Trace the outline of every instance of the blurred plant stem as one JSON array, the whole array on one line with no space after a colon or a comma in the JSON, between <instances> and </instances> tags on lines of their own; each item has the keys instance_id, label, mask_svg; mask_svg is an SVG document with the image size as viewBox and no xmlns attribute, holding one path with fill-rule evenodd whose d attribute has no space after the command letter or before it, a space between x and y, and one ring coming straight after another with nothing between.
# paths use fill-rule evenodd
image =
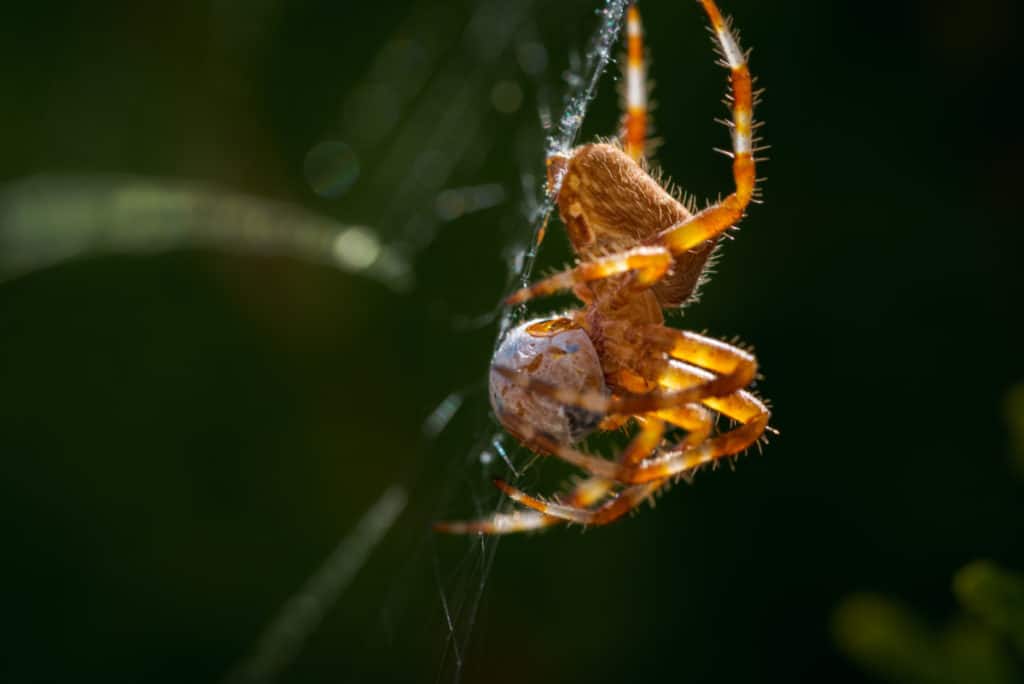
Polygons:
<instances>
[{"instance_id":1,"label":"blurred plant stem","mask_svg":"<svg viewBox=\"0 0 1024 684\"><path fill-rule=\"evenodd\" d=\"M955 575L953 583L954 593L967 612L978 619L993 631L1008 639L1020 657L1024 657L1024 576L1007 571L989 561L977 561L968 565Z\"/></svg>"}]
</instances>

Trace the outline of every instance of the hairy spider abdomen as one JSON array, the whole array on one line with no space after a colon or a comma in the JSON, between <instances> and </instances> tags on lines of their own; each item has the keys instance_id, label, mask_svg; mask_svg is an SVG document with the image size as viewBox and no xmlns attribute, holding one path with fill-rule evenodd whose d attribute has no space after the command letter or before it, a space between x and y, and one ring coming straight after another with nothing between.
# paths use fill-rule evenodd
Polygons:
<instances>
[{"instance_id":1,"label":"hairy spider abdomen","mask_svg":"<svg viewBox=\"0 0 1024 684\"><path fill-rule=\"evenodd\" d=\"M562 175L561 187L557 199L560 215L575 250L582 260L586 260L623 250L644 242L691 217L691 213L644 169L618 146L606 142L578 146L566 156L554 156L548 160L549 184ZM672 272L652 288L662 307L679 307L694 293L716 241L711 239L700 246L675 257Z\"/></svg>"},{"instance_id":2,"label":"hairy spider abdomen","mask_svg":"<svg viewBox=\"0 0 1024 684\"><path fill-rule=\"evenodd\" d=\"M602 366L594 347L586 332L567 318L539 321L529 321L511 329L502 341L494 355L492 365L524 375L529 378L577 392L607 393ZM560 403L526 388L492 368L489 382L491 403L496 415L506 429L516 435L516 424L527 424L566 443L577 443L596 428L603 416L579 407Z\"/></svg>"}]
</instances>

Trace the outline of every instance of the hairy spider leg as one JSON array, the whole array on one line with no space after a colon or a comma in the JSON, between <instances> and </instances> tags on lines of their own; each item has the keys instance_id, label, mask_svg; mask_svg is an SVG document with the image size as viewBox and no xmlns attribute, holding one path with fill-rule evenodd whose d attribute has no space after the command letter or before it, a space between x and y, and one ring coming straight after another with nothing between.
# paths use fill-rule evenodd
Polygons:
<instances>
[{"instance_id":1,"label":"hairy spider leg","mask_svg":"<svg viewBox=\"0 0 1024 684\"><path fill-rule=\"evenodd\" d=\"M522 428L529 442L534 446L593 475L629 485L642 484L684 474L720 458L741 452L756 442L768 425L769 412L762 402L748 392L741 391L727 397L705 400L708 405L716 404L726 416L732 413L746 417L737 428L708 439L693 447L670 450L659 456L634 465L627 465L613 462L583 453L527 426Z\"/></svg>"},{"instance_id":2,"label":"hairy spider leg","mask_svg":"<svg viewBox=\"0 0 1024 684\"><path fill-rule=\"evenodd\" d=\"M607 496L618 483L614 480L600 477L590 477L581 481L571 490L564 503L549 503L530 496L502 481L499 487L514 500L533 509L527 512L496 513L484 519L472 521L442 521L434 524L434 529L440 532L459 534L480 533L492 535L538 530L567 522L574 522L585 525L600 525L612 523L669 482L669 478L628 488L596 509L588 508ZM693 404L656 412L657 422L637 417L645 426L620 455L620 462L631 464L640 463L646 455L655 449L663 436L664 426L661 420L686 430L687 434L678 445L682 447L694 447L705 441L710 435L713 428L712 416L708 410L698 405Z\"/></svg>"},{"instance_id":3,"label":"hairy spider leg","mask_svg":"<svg viewBox=\"0 0 1024 684\"><path fill-rule=\"evenodd\" d=\"M620 321L608 321L608 331L614 331L613 338L622 338L635 345L663 352L673 357L731 377L738 385L737 390L752 382L756 375L758 367L756 357L750 352L720 340L688 331L657 325L647 325L640 327Z\"/></svg>"},{"instance_id":4,"label":"hairy spider leg","mask_svg":"<svg viewBox=\"0 0 1024 684\"><path fill-rule=\"evenodd\" d=\"M527 495L516 488L501 481L499 487L511 498L535 510L527 512L497 513L481 520L462 522L438 522L433 527L440 532L463 534L471 533L502 534L536 530L567 522L575 522L585 525L599 525L611 523L654 494L670 480L666 479L628 488L596 509L588 508L606 497L618 483L613 480L599 477L590 477L579 482L571 491L564 503L548 503ZM657 421L638 419L644 426L640 433L620 455L620 462L636 464L656 448L664 433L663 421L688 431L680 446L693 447L707 439L713 429L711 413L697 404L656 412Z\"/></svg>"},{"instance_id":5,"label":"hairy spider leg","mask_svg":"<svg viewBox=\"0 0 1024 684\"><path fill-rule=\"evenodd\" d=\"M673 257L666 248L658 246L642 246L621 253L584 262L573 269L561 272L514 293L506 299L506 303L512 305L519 304L536 297L548 295L585 283L625 274L633 274L632 286L640 290L654 284L663 277L673 263Z\"/></svg>"},{"instance_id":6,"label":"hairy spider leg","mask_svg":"<svg viewBox=\"0 0 1024 684\"><path fill-rule=\"evenodd\" d=\"M434 523L435 531L460 534L474 533L495 534L513 533L544 528L565 522L565 516L539 515L535 513L518 511L510 513L496 513L486 518L473 521L445 521ZM574 487L567 498L566 507L583 510L604 498L617 485L615 481L597 477L593 477L582 480ZM641 461L645 454L657 447L664 433L665 425L660 419L645 421L636 439L631 443L632 449L627 448L620 456L620 461L629 463ZM673 418L699 429L701 418L682 414L673 414ZM659 485L641 485L634 489L650 489L649 496ZM710 415L705 419L710 429Z\"/></svg>"},{"instance_id":7,"label":"hairy spider leg","mask_svg":"<svg viewBox=\"0 0 1024 684\"><path fill-rule=\"evenodd\" d=\"M622 392L610 397L602 393L578 390L517 373L514 369L501 366L492 366L492 371L496 372L521 387L539 395L548 397L561 404L583 408L594 413L606 414L610 416L626 416L653 412L679 407L715 396L714 391L723 389L722 377L709 373L706 382L676 390L660 390L642 394ZM653 360L643 362L646 369L656 367L659 371L654 375L670 374L674 371ZM513 416L508 416L509 420L514 420Z\"/></svg>"},{"instance_id":8,"label":"hairy spider leg","mask_svg":"<svg viewBox=\"0 0 1024 684\"><path fill-rule=\"evenodd\" d=\"M712 414L700 405L689 405L634 418L644 427L620 454L618 462L628 464L640 463L658 447L664 436L666 422L688 431L686 437L679 442L679 446L695 446L707 439L713 428ZM617 483L613 480L592 477L581 482L564 503L573 509L582 509L590 506L609 492ZM635 487L647 491L641 497L639 492L622 493L631 501L641 501L656 492L668 480ZM602 512L601 522L587 522L575 520L584 524L608 524L629 510L623 510L613 517L607 517L610 513L605 507L615 502L611 501L597 510ZM590 497L579 497L580 487L585 487Z\"/></svg>"},{"instance_id":9,"label":"hairy spider leg","mask_svg":"<svg viewBox=\"0 0 1024 684\"><path fill-rule=\"evenodd\" d=\"M701 400L702 404L744 425L763 421L766 428L770 412L764 403L749 391L741 390L725 396L707 397ZM670 390L684 389L698 383L705 382L714 375L705 370L679 360L670 359L658 379L659 385Z\"/></svg>"},{"instance_id":10,"label":"hairy spider leg","mask_svg":"<svg viewBox=\"0 0 1024 684\"><path fill-rule=\"evenodd\" d=\"M623 397L614 407L615 412L643 412L674 405L678 402L700 401L708 397L726 396L749 385L756 378L758 367L757 360L751 353L724 342L688 331L653 325L640 327L620 321L612 321L607 324L606 346L621 358L640 358L636 369L643 378L657 378L666 372L663 354L714 371L718 374L711 379L693 386L675 387L667 392L646 393Z\"/></svg>"},{"instance_id":11,"label":"hairy spider leg","mask_svg":"<svg viewBox=\"0 0 1024 684\"><path fill-rule=\"evenodd\" d=\"M448 534L483 534L492 535L509 534L539 529L556 524L550 517L535 511L517 511L507 513L495 513L485 519L466 521L440 521L433 523L432 529L437 532Z\"/></svg>"},{"instance_id":12,"label":"hairy spider leg","mask_svg":"<svg viewBox=\"0 0 1024 684\"><path fill-rule=\"evenodd\" d=\"M627 488L610 498L598 508L590 510L570 500L565 504L544 501L526 494L501 479L496 479L494 484L513 500L546 515L559 522L566 521L589 525L603 525L614 521L652 495L665 482L655 482ZM619 463L629 465L642 462L647 455L655 451L664 437L665 423L657 418L640 418L641 429L620 454ZM592 482L596 479L607 493L616 485L614 480L591 478L584 482Z\"/></svg>"},{"instance_id":13,"label":"hairy spider leg","mask_svg":"<svg viewBox=\"0 0 1024 684\"><path fill-rule=\"evenodd\" d=\"M482 533L490 535L515 533L541 529L565 523L563 518L547 515L534 511L514 511L509 513L495 513L483 519L468 521L442 521L434 523L433 527L435 531L452 534ZM591 477L582 480L571 490L566 500L567 505L576 508L585 509L604 498L617 483L613 481L597 477Z\"/></svg>"},{"instance_id":14,"label":"hairy spider leg","mask_svg":"<svg viewBox=\"0 0 1024 684\"><path fill-rule=\"evenodd\" d=\"M760 435L757 422L751 419L750 426L757 435L740 437L739 430L732 432L741 446L723 444L723 453L714 454L715 449L699 435L688 435L678 448L650 461L618 464L582 454L568 447L560 447L555 455L588 470L602 469L607 476L618 474L614 479L621 480L627 476L637 479L650 476L654 469L665 473L648 483L629 487L597 509L590 510L570 504L551 503L531 496L499 479L495 484L513 500L546 515L585 525L603 525L614 521L649 497L674 476L696 468L717 458L745 448ZM738 416L750 416L766 412L760 402L744 391L732 396L720 403L721 407Z\"/></svg>"},{"instance_id":15,"label":"hairy spider leg","mask_svg":"<svg viewBox=\"0 0 1024 684\"><path fill-rule=\"evenodd\" d=\"M672 255L681 254L723 233L742 218L745 209L755 194L756 183L753 132L756 126L753 120L754 97L751 76L744 53L713 0L698 0L708 14L724 65L730 70L732 120L727 122L732 133L732 156L735 190L723 200L679 223L668 227L650 239L647 248L666 248ZM604 257L595 262L585 262L572 269L554 275L512 294L506 302L517 304L581 284L632 272L639 276L633 286L637 288L654 284L643 277L651 274L642 272L643 266L633 265L637 248ZM600 261L600 268L592 267Z\"/></svg>"},{"instance_id":16,"label":"hairy spider leg","mask_svg":"<svg viewBox=\"0 0 1024 684\"><path fill-rule=\"evenodd\" d=\"M592 510L576 505L570 500L564 504L548 502L531 496L499 479L495 484L509 497L521 504L555 518L584 525L605 525L615 521L653 495L671 479L666 477L646 484L629 487L601 506ZM694 405L658 412L657 416L690 431L678 447L691 448L701 444L710 434L712 428L711 413L699 406ZM639 440L634 439L627 449L634 455L627 463L636 464L642 462L643 454ZM614 482L611 480L599 480L603 482ZM588 482L600 478L591 478Z\"/></svg>"},{"instance_id":17,"label":"hairy spider leg","mask_svg":"<svg viewBox=\"0 0 1024 684\"><path fill-rule=\"evenodd\" d=\"M622 392L611 397L595 392L584 392L555 385L496 365L493 369L521 387L553 399L560 403L580 407L596 413L615 415L633 415L673 408L710 398L726 396L749 385L757 374L757 360L750 353L720 341L690 332L651 325L638 329L625 322L609 322L609 330L617 332L606 336L604 344L620 358L626 359L638 357L637 368L641 377L655 379L660 385L663 376L674 377L679 372L663 354L715 371L696 384L669 384L669 389L645 393ZM648 350L638 354L633 349Z\"/></svg>"},{"instance_id":18,"label":"hairy spider leg","mask_svg":"<svg viewBox=\"0 0 1024 684\"><path fill-rule=\"evenodd\" d=\"M611 523L638 506L665 483L661 481L627 488L601 506L593 510L545 501L529 495L500 479L495 479L495 485L514 501L561 522L565 521L598 526Z\"/></svg>"},{"instance_id":19,"label":"hairy spider leg","mask_svg":"<svg viewBox=\"0 0 1024 684\"><path fill-rule=\"evenodd\" d=\"M522 377L512 369L497 366L491 367L520 386L562 404L583 408L593 412L615 415L643 414L657 412L659 416L674 423L672 416L698 402L741 423L747 423L763 415L766 423L770 413L763 403L747 391L736 391L718 396L707 394L706 388L713 387L722 376L677 359L653 358L643 364L649 369L656 369L655 381L662 390L644 394L624 393L610 398L600 393L576 390L533 378ZM530 428L522 431L521 436L529 443L528 437L543 435L544 441L535 445L547 450L554 438ZM529 427L508 414L505 419L519 427Z\"/></svg>"},{"instance_id":20,"label":"hairy spider leg","mask_svg":"<svg viewBox=\"0 0 1024 684\"><path fill-rule=\"evenodd\" d=\"M524 442L539 452L553 455L594 475L627 484L642 484L654 480L681 474L721 457L737 453L752 445L767 428L770 413L765 405L748 391L737 391L725 396L704 396L697 401L741 423L738 427L709 439L691 449L681 449L634 466L612 462L582 453L525 423L512 420ZM592 393L571 391L534 380L527 381L530 389L563 403L595 410L600 398L609 407L625 406L625 412L642 413L668 407L662 405L677 401L679 406L694 400L690 396L693 389L710 385L720 376L677 359L662 359L658 365L657 384L668 392L609 399Z\"/></svg>"},{"instance_id":21,"label":"hairy spider leg","mask_svg":"<svg viewBox=\"0 0 1024 684\"><path fill-rule=\"evenodd\" d=\"M627 60L625 68L625 82L623 108L624 112L620 136L624 151L635 161L639 162L645 157L648 132L648 97L647 70L644 53L643 32L639 11L635 3L628 7L626 25L627 47Z\"/></svg>"},{"instance_id":22,"label":"hairy spider leg","mask_svg":"<svg viewBox=\"0 0 1024 684\"><path fill-rule=\"evenodd\" d=\"M627 395L617 402L613 401L612 407L639 412L645 412L659 409L666 405L687 400L695 400L741 423L760 422L762 418L766 428L770 413L763 403L747 391L734 391L727 394L707 395L704 390L715 387L715 383L723 377L677 359L651 359L643 364L663 391L640 395ZM704 394L696 399L690 398L694 394Z\"/></svg>"},{"instance_id":23,"label":"hairy spider leg","mask_svg":"<svg viewBox=\"0 0 1024 684\"><path fill-rule=\"evenodd\" d=\"M754 195L756 185L753 131L756 127L753 118L754 96L747 58L713 0L699 0L709 17L723 60L721 64L730 70L732 122L731 120L733 171L735 190L722 201L709 207L683 222L667 229L655 238L656 244L665 244L676 254L697 246L708 239L719 235L741 219L745 209Z\"/></svg>"}]
</instances>

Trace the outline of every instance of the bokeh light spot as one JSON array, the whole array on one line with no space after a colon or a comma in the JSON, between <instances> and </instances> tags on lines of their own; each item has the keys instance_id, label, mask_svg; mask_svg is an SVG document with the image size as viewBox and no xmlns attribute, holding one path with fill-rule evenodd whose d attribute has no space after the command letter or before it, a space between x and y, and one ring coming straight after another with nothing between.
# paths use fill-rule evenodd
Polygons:
<instances>
[{"instance_id":1,"label":"bokeh light spot","mask_svg":"<svg viewBox=\"0 0 1024 684\"><path fill-rule=\"evenodd\" d=\"M337 197L345 193L357 180L360 170L358 159L352 149L341 141L322 141L313 146L306 155L304 162L304 172L307 183L316 194L322 197Z\"/></svg>"},{"instance_id":2,"label":"bokeh light spot","mask_svg":"<svg viewBox=\"0 0 1024 684\"><path fill-rule=\"evenodd\" d=\"M520 65L524 72L530 75L535 76L542 74L546 67L548 59L547 52L543 44L536 42L528 42L519 45L517 48L517 57Z\"/></svg>"},{"instance_id":3,"label":"bokeh light spot","mask_svg":"<svg viewBox=\"0 0 1024 684\"><path fill-rule=\"evenodd\" d=\"M336 257L340 262L354 270L361 270L369 267L375 263L381 254L381 244L375 235L367 229L359 227L352 227L336 237L334 241L333 250Z\"/></svg>"},{"instance_id":4,"label":"bokeh light spot","mask_svg":"<svg viewBox=\"0 0 1024 684\"><path fill-rule=\"evenodd\" d=\"M523 93L518 83L511 81L498 81L491 90L491 100L492 104L499 112L509 114L518 111L522 103L523 97Z\"/></svg>"}]
</instances>

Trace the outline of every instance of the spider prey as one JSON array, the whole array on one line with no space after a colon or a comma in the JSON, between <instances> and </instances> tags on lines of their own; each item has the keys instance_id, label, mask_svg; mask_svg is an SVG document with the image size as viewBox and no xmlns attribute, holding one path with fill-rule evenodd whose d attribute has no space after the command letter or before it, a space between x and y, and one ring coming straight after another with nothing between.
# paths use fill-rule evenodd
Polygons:
<instances>
[{"instance_id":1,"label":"spider prey","mask_svg":"<svg viewBox=\"0 0 1024 684\"><path fill-rule=\"evenodd\" d=\"M541 528L566 521L595 526L610 523L646 500L667 483L721 457L735 454L755 443L769 425L766 405L745 389L756 377L757 362L751 353L723 342L664 325L662 309L682 307L695 293L719 237L739 220L755 194L754 95L746 58L713 0L698 0L707 14L725 66L730 72L732 153L735 190L722 201L693 214L647 173L644 157L648 132L645 68L639 12L631 4L627 19L628 57L621 145L594 142L547 158L549 188L557 192L558 210L579 259L578 265L514 293L508 300L512 305L570 288L585 306L553 319L528 321L509 331L495 353L490 374L491 403L504 428L535 452L560 458L589 474L557 502L542 501L498 479L495 485L528 510L497 514L478 521L436 523L444 532L500 534ZM588 455L572 447L592 431L616 429L633 420L639 427L616 461ZM735 420L738 426L722 432L714 430L715 413ZM665 442L668 427L684 429L686 436L673 444Z\"/></svg>"}]
</instances>

